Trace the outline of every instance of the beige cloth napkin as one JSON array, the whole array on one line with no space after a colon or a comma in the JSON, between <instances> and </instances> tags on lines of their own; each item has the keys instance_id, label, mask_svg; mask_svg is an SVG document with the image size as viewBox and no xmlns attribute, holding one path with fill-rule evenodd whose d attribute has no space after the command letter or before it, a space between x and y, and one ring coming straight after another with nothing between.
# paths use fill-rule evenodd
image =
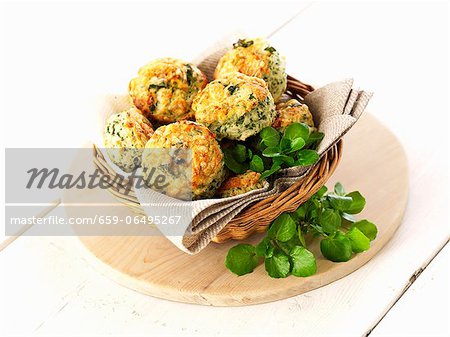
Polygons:
<instances>
[{"instance_id":1,"label":"beige cloth napkin","mask_svg":"<svg viewBox=\"0 0 450 337\"><path fill-rule=\"evenodd\" d=\"M185 202L174 199L158 193L150 189L137 189L136 195L147 214L180 214L186 217L183 223L176 225L157 225L161 232L180 249L190 254L196 254L208 245L215 236L241 211L250 205L271 195L279 193L304 177L311 168L300 167L283 169L277 179L271 184L267 183L262 189L251 191L243 195L221 199L210 199ZM326 135L318 147L319 154L323 155L329 149L355 124L370 100L372 94L361 90L352 88L353 82L352 78L332 83L316 90L305 97L305 102L309 107L314 117L316 127ZM195 62L207 76L209 80L213 80L213 73L218 61L235 39L220 42L201 56Z\"/></svg>"}]
</instances>

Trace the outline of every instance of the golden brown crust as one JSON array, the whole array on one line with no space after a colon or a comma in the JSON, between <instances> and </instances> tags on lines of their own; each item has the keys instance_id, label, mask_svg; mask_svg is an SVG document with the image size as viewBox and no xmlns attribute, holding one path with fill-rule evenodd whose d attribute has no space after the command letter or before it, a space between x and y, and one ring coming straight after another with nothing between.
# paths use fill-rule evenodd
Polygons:
<instances>
[{"instance_id":1,"label":"golden brown crust","mask_svg":"<svg viewBox=\"0 0 450 337\"><path fill-rule=\"evenodd\" d=\"M234 48L229 50L219 61L214 74L215 79L223 76L228 73L239 72L250 76L254 76L262 79L266 81L275 101L278 100L286 89L287 81L284 62L277 51L272 47L268 43L265 39L258 38L254 39L247 39L239 40L238 43L234 44Z\"/></svg>"},{"instance_id":2,"label":"golden brown crust","mask_svg":"<svg viewBox=\"0 0 450 337\"><path fill-rule=\"evenodd\" d=\"M308 106L299 102L295 99L292 99L285 102L279 103L276 105L276 109L277 115L272 125L276 129L283 132L287 126L293 123L303 123L307 124L310 128L314 128L314 123L312 115L309 110Z\"/></svg>"},{"instance_id":3,"label":"golden brown crust","mask_svg":"<svg viewBox=\"0 0 450 337\"><path fill-rule=\"evenodd\" d=\"M192 150L192 190L194 198L201 197L211 196L223 180L225 176L225 171L222 151L214 135L209 129L202 125L193 122L185 121L174 123L158 128L146 145L146 148L183 148Z\"/></svg>"},{"instance_id":4,"label":"golden brown crust","mask_svg":"<svg viewBox=\"0 0 450 337\"><path fill-rule=\"evenodd\" d=\"M234 196L246 193L252 190L258 189L263 187L264 182L260 180L260 173L252 171L248 171L245 173L241 174L227 178L222 184L217 191L217 195L222 198Z\"/></svg>"},{"instance_id":5,"label":"golden brown crust","mask_svg":"<svg viewBox=\"0 0 450 337\"><path fill-rule=\"evenodd\" d=\"M180 60L169 58L164 58L155 60L140 68L138 72L138 76L131 80L129 86L129 93L133 103L145 116L154 121L168 123L182 120L193 119L193 114L190 110L193 98L198 92L206 86L207 82L206 76L194 65Z\"/></svg>"},{"instance_id":6,"label":"golden brown crust","mask_svg":"<svg viewBox=\"0 0 450 337\"><path fill-rule=\"evenodd\" d=\"M224 122L232 116L236 115L240 117L257 106L259 101L263 101L268 95L267 86L264 81L258 78L246 76L242 74L236 74L228 75L221 79L210 82L202 92L194 98L193 108L197 120L207 123L220 122ZM239 92L235 91L231 93L228 86L235 86ZM253 94L256 99L248 99Z\"/></svg>"},{"instance_id":7,"label":"golden brown crust","mask_svg":"<svg viewBox=\"0 0 450 337\"><path fill-rule=\"evenodd\" d=\"M192 106L197 121L207 126L217 135L219 139L226 138L243 140L257 133L263 128L272 124L275 114L275 108L273 100L265 82L258 78L249 76L239 73L231 73L209 83L194 99Z\"/></svg>"}]
</instances>

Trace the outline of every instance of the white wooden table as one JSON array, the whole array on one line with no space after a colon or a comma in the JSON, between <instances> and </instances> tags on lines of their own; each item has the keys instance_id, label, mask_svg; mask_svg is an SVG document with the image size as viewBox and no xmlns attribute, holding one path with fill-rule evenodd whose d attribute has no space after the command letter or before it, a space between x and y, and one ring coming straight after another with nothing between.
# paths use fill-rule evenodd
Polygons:
<instances>
[{"instance_id":1,"label":"white wooden table","mask_svg":"<svg viewBox=\"0 0 450 337\"><path fill-rule=\"evenodd\" d=\"M353 76L362 88L374 90L375 95L368 109L397 134L408 154L410 169L410 198L404 222L390 243L367 265L341 280L312 292L274 303L238 308L218 308L176 303L145 296L117 285L93 269L77 252L80 243L74 237L36 237L23 235L15 240L2 236L3 248L0 252L0 336L70 336L93 335L129 336L152 335L207 336L252 335L309 336L332 335L359 336L369 334L376 336L405 335L449 335L449 302L448 135L448 8L446 4L336 4L300 3L287 6L261 6L241 4L218 7L214 5L159 5L131 4L25 5L1 5L1 141L3 147L79 147L99 128L95 117L86 107L90 98L103 93L125 92L129 79L142 64L155 57L170 55L189 59L221 37L235 30L241 30L251 36L271 35L271 41L287 58L289 73L309 83L321 84ZM4 173L4 150L0 167ZM56 209L47 214L54 215L62 210Z\"/></svg>"}]
</instances>

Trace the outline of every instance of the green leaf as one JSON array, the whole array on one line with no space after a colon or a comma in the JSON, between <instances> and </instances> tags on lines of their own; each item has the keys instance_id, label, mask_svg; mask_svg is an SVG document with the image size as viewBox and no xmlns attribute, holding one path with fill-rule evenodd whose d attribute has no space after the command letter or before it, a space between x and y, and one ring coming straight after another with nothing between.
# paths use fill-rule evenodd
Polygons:
<instances>
[{"instance_id":1,"label":"green leaf","mask_svg":"<svg viewBox=\"0 0 450 337\"><path fill-rule=\"evenodd\" d=\"M342 218L347 221L351 223L353 223L357 220L355 218L352 214L350 214L343 212L342 214Z\"/></svg>"},{"instance_id":2,"label":"green leaf","mask_svg":"<svg viewBox=\"0 0 450 337\"><path fill-rule=\"evenodd\" d=\"M281 155L281 154L280 150L278 146L274 146L276 147L269 147L267 148L262 152L263 156L268 157L276 157Z\"/></svg>"},{"instance_id":3,"label":"green leaf","mask_svg":"<svg viewBox=\"0 0 450 337\"><path fill-rule=\"evenodd\" d=\"M273 222L268 231L268 237L275 239L281 242L285 242L291 239L296 233L296 223L289 214L283 213Z\"/></svg>"},{"instance_id":4,"label":"green leaf","mask_svg":"<svg viewBox=\"0 0 450 337\"><path fill-rule=\"evenodd\" d=\"M310 146L318 144L324 137L324 133L318 132L314 132L310 134L308 139L306 142L306 146Z\"/></svg>"},{"instance_id":5,"label":"green leaf","mask_svg":"<svg viewBox=\"0 0 450 337\"><path fill-rule=\"evenodd\" d=\"M297 229L298 236L299 240L303 247L306 247L306 243L302 230L299 225L299 227Z\"/></svg>"},{"instance_id":6,"label":"green leaf","mask_svg":"<svg viewBox=\"0 0 450 337\"><path fill-rule=\"evenodd\" d=\"M225 264L228 269L232 272L240 276L246 274L251 273L258 264L258 258L255 251L255 247L249 244L238 244L230 249L226 257Z\"/></svg>"},{"instance_id":7,"label":"green leaf","mask_svg":"<svg viewBox=\"0 0 450 337\"><path fill-rule=\"evenodd\" d=\"M357 253L361 252L366 251L370 248L370 242L369 238L364 235L357 227L352 227L346 234L349 239L350 239L353 252Z\"/></svg>"},{"instance_id":8,"label":"green leaf","mask_svg":"<svg viewBox=\"0 0 450 337\"><path fill-rule=\"evenodd\" d=\"M273 147L278 146L278 145L280 141L280 133L274 128L269 126L264 128L260 131L259 135L263 143L268 147Z\"/></svg>"},{"instance_id":9,"label":"green leaf","mask_svg":"<svg viewBox=\"0 0 450 337\"><path fill-rule=\"evenodd\" d=\"M236 144L235 146L223 149L225 165L233 172L239 174L246 172L248 169L248 164L246 161L248 158L248 150L245 145L240 144Z\"/></svg>"},{"instance_id":10,"label":"green leaf","mask_svg":"<svg viewBox=\"0 0 450 337\"><path fill-rule=\"evenodd\" d=\"M247 163L242 163L236 160L234 156L234 154L231 148L225 148L224 150L223 148L224 158L224 162L228 169L237 174L241 174L247 171L248 167Z\"/></svg>"},{"instance_id":11,"label":"green leaf","mask_svg":"<svg viewBox=\"0 0 450 337\"><path fill-rule=\"evenodd\" d=\"M322 253L325 258L334 262L344 262L350 260L352 253L352 247L350 239L343 235L338 232L334 238L330 237L323 239L320 243L320 248Z\"/></svg>"},{"instance_id":12,"label":"green leaf","mask_svg":"<svg viewBox=\"0 0 450 337\"><path fill-rule=\"evenodd\" d=\"M238 88L238 86L229 85L228 88L227 88L230 94L230 95L234 95L233 94Z\"/></svg>"},{"instance_id":13,"label":"green leaf","mask_svg":"<svg viewBox=\"0 0 450 337\"><path fill-rule=\"evenodd\" d=\"M305 140L306 141L309 137L309 128L306 124L302 123L292 123L285 129L284 134L284 138L288 139L293 140L297 138L301 138Z\"/></svg>"},{"instance_id":14,"label":"green leaf","mask_svg":"<svg viewBox=\"0 0 450 337\"><path fill-rule=\"evenodd\" d=\"M296 138L291 141L291 147L289 151L289 153L292 153L301 150L305 145L306 144L303 138Z\"/></svg>"},{"instance_id":15,"label":"green leaf","mask_svg":"<svg viewBox=\"0 0 450 337\"><path fill-rule=\"evenodd\" d=\"M250 163L250 169L253 171L258 172L260 173L264 171L264 164L262 159L258 155L254 155L251 160Z\"/></svg>"},{"instance_id":16,"label":"green leaf","mask_svg":"<svg viewBox=\"0 0 450 337\"><path fill-rule=\"evenodd\" d=\"M312 275L316 273L317 268L316 267L316 260L313 254L305 248L300 246L296 246L290 251L290 255L292 263L292 275L302 277L307 277Z\"/></svg>"},{"instance_id":17,"label":"green leaf","mask_svg":"<svg viewBox=\"0 0 450 337\"><path fill-rule=\"evenodd\" d=\"M245 146L241 144L236 144L235 146L231 148L231 153L232 151L233 156L238 162L242 163L246 161L248 157L248 152L246 146Z\"/></svg>"},{"instance_id":18,"label":"green leaf","mask_svg":"<svg viewBox=\"0 0 450 337\"><path fill-rule=\"evenodd\" d=\"M262 180L267 178L273 174L277 172L281 169L281 166L277 165L273 166L272 167L272 168L263 172L261 175L259 179Z\"/></svg>"},{"instance_id":19,"label":"green leaf","mask_svg":"<svg viewBox=\"0 0 450 337\"><path fill-rule=\"evenodd\" d=\"M291 157L286 155L282 155L275 157L280 160L284 163L289 166L296 166L296 162L295 162L294 158Z\"/></svg>"},{"instance_id":20,"label":"green leaf","mask_svg":"<svg viewBox=\"0 0 450 337\"><path fill-rule=\"evenodd\" d=\"M273 254L274 249L272 244L271 244L270 240L267 236L257 245L255 250L257 255L263 257L268 258L272 256Z\"/></svg>"},{"instance_id":21,"label":"green leaf","mask_svg":"<svg viewBox=\"0 0 450 337\"><path fill-rule=\"evenodd\" d=\"M270 167L281 166L282 166L284 162L280 157L276 157L270 158L264 157L262 158L270 161L271 160L272 162L272 166Z\"/></svg>"},{"instance_id":22,"label":"green leaf","mask_svg":"<svg viewBox=\"0 0 450 337\"><path fill-rule=\"evenodd\" d=\"M156 89L158 90L162 88L167 88L168 86L168 84L166 83L160 83L158 84L150 84L148 88L149 89Z\"/></svg>"},{"instance_id":23,"label":"green leaf","mask_svg":"<svg viewBox=\"0 0 450 337\"><path fill-rule=\"evenodd\" d=\"M325 209L322 213L320 219L320 224L324 232L328 234L332 234L336 232L336 230L340 228L341 226L341 217L339 212L333 209Z\"/></svg>"},{"instance_id":24,"label":"green leaf","mask_svg":"<svg viewBox=\"0 0 450 337\"><path fill-rule=\"evenodd\" d=\"M283 278L287 277L290 271L290 262L288 256L281 252L275 252L272 257L265 259L265 269L268 273L270 277L277 278Z\"/></svg>"},{"instance_id":25,"label":"green leaf","mask_svg":"<svg viewBox=\"0 0 450 337\"><path fill-rule=\"evenodd\" d=\"M290 151L291 149L291 140L284 137L282 137L280 143L280 151L284 153L286 153Z\"/></svg>"},{"instance_id":26,"label":"green leaf","mask_svg":"<svg viewBox=\"0 0 450 337\"><path fill-rule=\"evenodd\" d=\"M345 210L347 212L345 213L354 214L360 213L364 208L366 202L364 197L358 191L354 191L354 192L349 193L345 196L352 198L352 202L350 207Z\"/></svg>"},{"instance_id":27,"label":"green leaf","mask_svg":"<svg viewBox=\"0 0 450 337\"><path fill-rule=\"evenodd\" d=\"M295 235L293 238L285 242L276 241L276 244L281 250L282 251L287 254L292 248L298 245L299 245L298 237Z\"/></svg>"},{"instance_id":28,"label":"green leaf","mask_svg":"<svg viewBox=\"0 0 450 337\"><path fill-rule=\"evenodd\" d=\"M302 150L298 152L298 156L297 165L304 166L306 166L314 164L318 161L319 157L318 153L316 151L312 150Z\"/></svg>"},{"instance_id":29,"label":"green leaf","mask_svg":"<svg viewBox=\"0 0 450 337\"><path fill-rule=\"evenodd\" d=\"M250 138L251 143L250 143L256 151L262 152L267 146L264 143L262 139L261 139L258 134L258 137L254 137Z\"/></svg>"},{"instance_id":30,"label":"green leaf","mask_svg":"<svg viewBox=\"0 0 450 337\"><path fill-rule=\"evenodd\" d=\"M311 199L310 201L317 209L321 209L321 206L322 205L324 204L322 203L321 205L321 203L321 201L317 199Z\"/></svg>"},{"instance_id":31,"label":"green leaf","mask_svg":"<svg viewBox=\"0 0 450 337\"><path fill-rule=\"evenodd\" d=\"M353 201L351 197L344 196L340 196L333 194L329 194L327 197L332 207L338 210L345 211L351 207Z\"/></svg>"},{"instance_id":32,"label":"green leaf","mask_svg":"<svg viewBox=\"0 0 450 337\"><path fill-rule=\"evenodd\" d=\"M367 220L361 220L359 221L354 223L352 227L356 227L357 228L371 241L372 241L376 238L378 231L376 225L372 223Z\"/></svg>"},{"instance_id":33,"label":"green leaf","mask_svg":"<svg viewBox=\"0 0 450 337\"><path fill-rule=\"evenodd\" d=\"M339 182L337 182L334 187L334 191L336 195L343 196L345 195L345 191L343 185Z\"/></svg>"},{"instance_id":34,"label":"green leaf","mask_svg":"<svg viewBox=\"0 0 450 337\"><path fill-rule=\"evenodd\" d=\"M187 82L189 86L193 83L194 83L194 79L192 66L189 64L185 64L186 68L186 76Z\"/></svg>"},{"instance_id":35,"label":"green leaf","mask_svg":"<svg viewBox=\"0 0 450 337\"><path fill-rule=\"evenodd\" d=\"M234 49L240 47L246 48L254 44L254 42L253 40L239 39L237 42L233 43L233 47Z\"/></svg>"},{"instance_id":36,"label":"green leaf","mask_svg":"<svg viewBox=\"0 0 450 337\"><path fill-rule=\"evenodd\" d=\"M282 165L277 163L275 166L274 164L276 160L276 158L270 158L262 156L261 158L263 161L265 169L270 169L272 167L276 166L280 166Z\"/></svg>"},{"instance_id":37,"label":"green leaf","mask_svg":"<svg viewBox=\"0 0 450 337\"><path fill-rule=\"evenodd\" d=\"M303 203L302 205L298 207L296 211L294 213L298 218L303 219L305 218L308 206L308 204L307 203Z\"/></svg>"},{"instance_id":38,"label":"green leaf","mask_svg":"<svg viewBox=\"0 0 450 337\"><path fill-rule=\"evenodd\" d=\"M327 191L328 190L326 186L322 186L314 195L314 197L316 197L320 198L325 195L325 194Z\"/></svg>"}]
</instances>

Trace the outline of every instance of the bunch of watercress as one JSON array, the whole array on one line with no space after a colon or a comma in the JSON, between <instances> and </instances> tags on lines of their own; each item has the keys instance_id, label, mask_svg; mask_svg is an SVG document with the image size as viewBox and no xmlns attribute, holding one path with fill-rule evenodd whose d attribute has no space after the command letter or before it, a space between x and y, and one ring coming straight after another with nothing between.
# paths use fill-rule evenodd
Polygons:
<instances>
[{"instance_id":1,"label":"bunch of watercress","mask_svg":"<svg viewBox=\"0 0 450 337\"><path fill-rule=\"evenodd\" d=\"M291 123L282 134L272 127L267 127L261 130L259 134L246 143L238 143L230 147L223 149L225 165L233 172L238 174L251 170L262 174L260 179L265 179L283 168L297 166L308 166L316 163L319 159L319 155L314 149L323 137L323 133L317 132L310 132L310 128L305 123Z\"/></svg>"},{"instance_id":2,"label":"bunch of watercress","mask_svg":"<svg viewBox=\"0 0 450 337\"><path fill-rule=\"evenodd\" d=\"M370 248L370 242L376 238L377 232L377 227L367 220L356 221L354 215L361 212L365 205L365 198L357 191L346 193L342 185L337 182L333 192L327 192L327 187L323 187L293 213L282 213L270 226L266 235L258 245L239 244L230 249L226 258L225 265L229 270L238 275L250 273L256 268L260 260L264 260L265 269L271 278L284 278L291 274L295 276L306 277L316 273L316 259L314 255L307 247L305 236L321 237L320 246L321 253L326 259L336 262L344 262L350 260L353 254L365 251Z\"/></svg>"}]
</instances>

